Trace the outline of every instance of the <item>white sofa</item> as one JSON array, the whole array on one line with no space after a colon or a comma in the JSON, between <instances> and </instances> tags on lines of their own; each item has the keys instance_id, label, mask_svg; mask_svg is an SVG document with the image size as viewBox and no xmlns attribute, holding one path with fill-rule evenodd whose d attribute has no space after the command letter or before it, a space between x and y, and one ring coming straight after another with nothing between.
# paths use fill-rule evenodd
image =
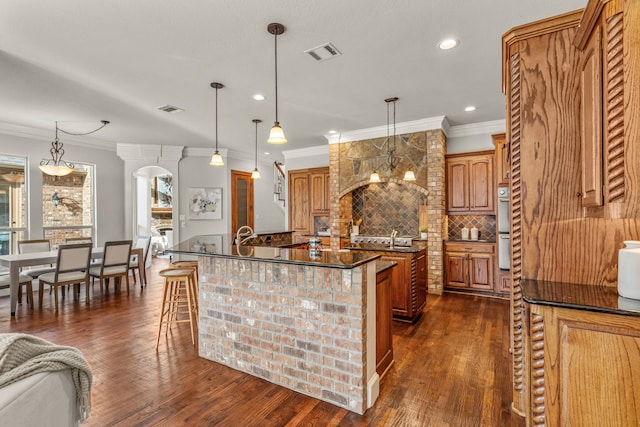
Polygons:
<instances>
[{"instance_id":1,"label":"white sofa","mask_svg":"<svg viewBox=\"0 0 640 427\"><path fill-rule=\"evenodd\" d=\"M72 378L70 368L59 371L37 373L4 387L0 388L0 425L16 427L29 427L38 426L57 427L76 426L79 418L76 402L76 393Z\"/></svg>"}]
</instances>

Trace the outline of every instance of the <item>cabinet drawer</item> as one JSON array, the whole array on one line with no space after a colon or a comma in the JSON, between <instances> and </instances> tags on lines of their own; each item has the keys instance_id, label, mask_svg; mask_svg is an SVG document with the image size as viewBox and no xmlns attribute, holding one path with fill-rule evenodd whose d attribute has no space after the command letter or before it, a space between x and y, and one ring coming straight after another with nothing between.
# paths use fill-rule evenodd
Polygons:
<instances>
[{"instance_id":1,"label":"cabinet drawer","mask_svg":"<svg viewBox=\"0 0 640 427\"><path fill-rule=\"evenodd\" d=\"M495 243L486 243L464 242L445 242L445 251L450 252L480 253L493 254L495 251Z\"/></svg>"}]
</instances>

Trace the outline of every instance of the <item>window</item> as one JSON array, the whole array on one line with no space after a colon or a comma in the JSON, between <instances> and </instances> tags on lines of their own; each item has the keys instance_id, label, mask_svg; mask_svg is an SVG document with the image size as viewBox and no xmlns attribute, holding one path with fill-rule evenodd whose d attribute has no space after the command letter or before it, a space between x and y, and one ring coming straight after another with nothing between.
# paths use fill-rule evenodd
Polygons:
<instances>
[{"instance_id":1,"label":"window","mask_svg":"<svg viewBox=\"0 0 640 427\"><path fill-rule=\"evenodd\" d=\"M94 227L95 223L95 165L74 162L75 170L67 176L52 176L43 174L43 222L44 238L50 240L52 246L64 244L68 238L83 237L93 237L95 233Z\"/></svg>"},{"instance_id":2,"label":"window","mask_svg":"<svg viewBox=\"0 0 640 427\"><path fill-rule=\"evenodd\" d=\"M17 253L17 241L23 239L26 231L27 206L25 170L27 162L26 158L22 157L5 155L0 154L0 254L4 255L7 254Z\"/></svg>"}]
</instances>

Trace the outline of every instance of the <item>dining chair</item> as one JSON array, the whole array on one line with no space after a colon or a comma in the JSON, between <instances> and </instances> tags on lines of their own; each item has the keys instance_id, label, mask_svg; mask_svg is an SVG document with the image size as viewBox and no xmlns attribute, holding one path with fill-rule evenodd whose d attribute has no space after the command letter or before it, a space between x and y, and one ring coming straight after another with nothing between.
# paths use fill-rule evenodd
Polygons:
<instances>
[{"instance_id":1,"label":"dining chair","mask_svg":"<svg viewBox=\"0 0 640 427\"><path fill-rule=\"evenodd\" d=\"M50 241L47 239L41 239L37 240L24 240L18 241L18 253L22 254L40 252L46 252L51 251ZM55 270L52 265L41 265L43 266L24 267L21 271L26 274L27 274L33 278L37 278L41 274L52 272Z\"/></svg>"},{"instance_id":2,"label":"dining chair","mask_svg":"<svg viewBox=\"0 0 640 427\"><path fill-rule=\"evenodd\" d=\"M90 298L89 275L89 270L92 248L92 243L83 243L79 244L68 244L60 245L58 251L55 272L46 273L39 276L39 306L42 308L44 284L48 284L51 288L72 284L78 284L77 291L79 295L79 284L84 282L86 286L86 302L89 303ZM58 309L58 290L54 288L55 301L55 308Z\"/></svg>"},{"instance_id":3,"label":"dining chair","mask_svg":"<svg viewBox=\"0 0 640 427\"><path fill-rule=\"evenodd\" d=\"M22 286L25 285L27 294L27 303L33 308L33 299L32 282L33 278L28 275L20 273L19 276L19 283L18 302L21 303L22 297ZM0 277L0 289L10 289L10 274L2 274Z\"/></svg>"},{"instance_id":4,"label":"dining chair","mask_svg":"<svg viewBox=\"0 0 640 427\"><path fill-rule=\"evenodd\" d=\"M146 271L147 260L151 242L151 236L138 236L135 247L143 249L143 255L142 264ZM146 273L141 276L141 272L139 270L139 265L138 255L135 254L131 256L131 258L129 265L129 270L131 271L135 285L136 281L135 273L138 269L138 277L141 282L141 287L147 284L146 277Z\"/></svg>"},{"instance_id":5,"label":"dining chair","mask_svg":"<svg viewBox=\"0 0 640 427\"><path fill-rule=\"evenodd\" d=\"M105 280L108 288L109 279L113 278L124 279L126 282L128 294L129 292L129 279L128 275L131 255L132 240L125 240L123 241L111 241L105 243L102 264L99 266L94 266L90 268L89 273L93 280L96 278L100 278L100 289L103 291Z\"/></svg>"}]
</instances>

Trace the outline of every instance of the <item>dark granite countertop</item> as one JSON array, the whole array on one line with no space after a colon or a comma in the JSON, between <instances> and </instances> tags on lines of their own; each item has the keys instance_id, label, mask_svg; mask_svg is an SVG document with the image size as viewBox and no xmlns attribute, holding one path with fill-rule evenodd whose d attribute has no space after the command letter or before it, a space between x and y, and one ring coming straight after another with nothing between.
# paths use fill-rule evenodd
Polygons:
<instances>
[{"instance_id":1,"label":"dark granite countertop","mask_svg":"<svg viewBox=\"0 0 640 427\"><path fill-rule=\"evenodd\" d=\"M382 273L383 272L388 269L392 268L397 265L397 262L391 261L386 261L378 260L376 263L376 274Z\"/></svg>"},{"instance_id":2,"label":"dark granite countertop","mask_svg":"<svg viewBox=\"0 0 640 427\"><path fill-rule=\"evenodd\" d=\"M352 244L344 249L347 249L357 251L377 251L392 252L415 253L427 248L427 246L422 244L418 245L414 245L407 247L395 246L392 248L387 245L382 244L366 243L360 243L358 244Z\"/></svg>"},{"instance_id":3,"label":"dark granite countertop","mask_svg":"<svg viewBox=\"0 0 640 427\"><path fill-rule=\"evenodd\" d=\"M496 240L488 240L480 239L476 240L468 239L448 239L450 240L445 240L445 242L450 242L469 243L496 243Z\"/></svg>"},{"instance_id":4,"label":"dark granite countertop","mask_svg":"<svg viewBox=\"0 0 640 427\"><path fill-rule=\"evenodd\" d=\"M290 231L284 230L286 231L257 231L253 233L259 236L265 235L282 234L288 233L292 233L295 231Z\"/></svg>"},{"instance_id":5,"label":"dark granite countertop","mask_svg":"<svg viewBox=\"0 0 640 427\"><path fill-rule=\"evenodd\" d=\"M521 283L523 300L528 303L591 311L640 317L640 300L635 300L619 296L616 287L599 286L524 279Z\"/></svg>"},{"instance_id":6,"label":"dark granite countertop","mask_svg":"<svg viewBox=\"0 0 640 427\"><path fill-rule=\"evenodd\" d=\"M193 237L165 251L165 252L195 256L205 256L246 259L272 262L277 263L295 264L349 269L354 268L378 258L380 255L365 253L355 253L347 251L319 251L318 256L311 256L311 251L304 249L287 248L264 246L238 246L230 244L235 236L225 235L202 235Z\"/></svg>"}]
</instances>

